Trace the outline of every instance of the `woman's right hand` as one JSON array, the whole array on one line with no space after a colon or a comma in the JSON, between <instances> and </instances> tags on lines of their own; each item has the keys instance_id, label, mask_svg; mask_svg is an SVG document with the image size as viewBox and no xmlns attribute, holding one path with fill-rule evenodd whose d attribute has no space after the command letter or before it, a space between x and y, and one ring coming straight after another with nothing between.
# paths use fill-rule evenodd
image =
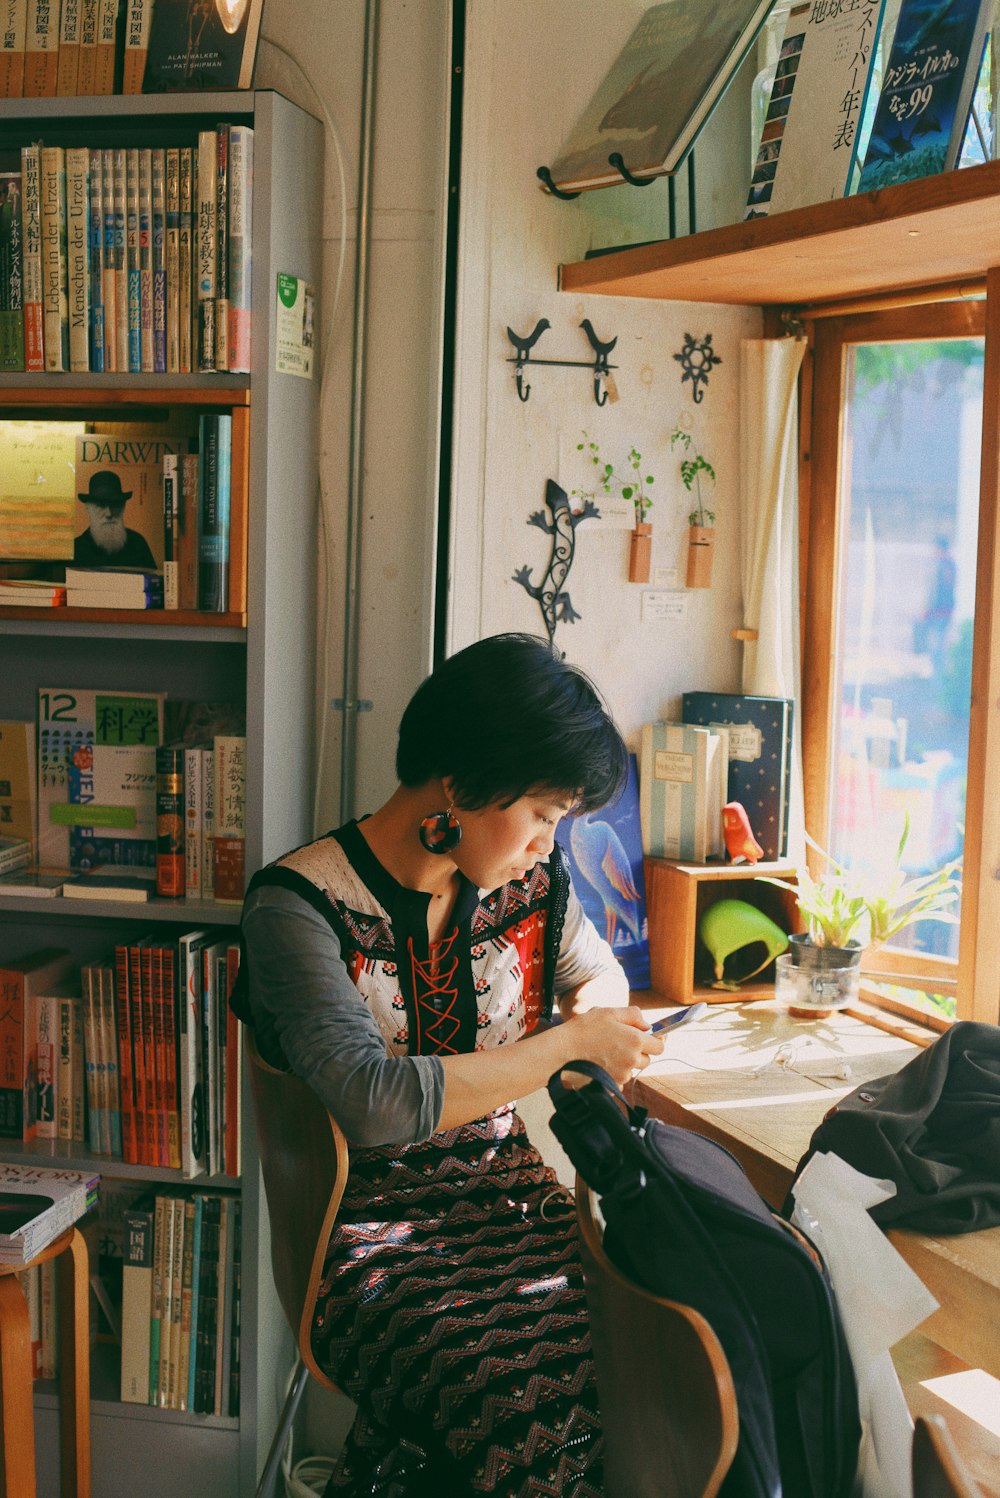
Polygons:
<instances>
[{"instance_id":1,"label":"woman's right hand","mask_svg":"<svg viewBox=\"0 0 1000 1498\"><path fill-rule=\"evenodd\" d=\"M659 1035L653 1034L642 1010L637 1005L624 1008L594 1008L565 1022L558 1028L570 1049L570 1059L583 1059L601 1065L620 1086L646 1067L652 1058L664 1052L664 1039Z\"/></svg>"}]
</instances>

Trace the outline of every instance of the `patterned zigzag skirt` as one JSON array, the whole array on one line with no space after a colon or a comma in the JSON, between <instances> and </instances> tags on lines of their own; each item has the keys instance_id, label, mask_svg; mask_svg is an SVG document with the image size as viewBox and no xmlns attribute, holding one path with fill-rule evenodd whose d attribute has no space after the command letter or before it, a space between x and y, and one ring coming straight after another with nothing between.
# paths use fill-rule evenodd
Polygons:
<instances>
[{"instance_id":1,"label":"patterned zigzag skirt","mask_svg":"<svg viewBox=\"0 0 1000 1498\"><path fill-rule=\"evenodd\" d=\"M572 1200L530 1144L520 1118L510 1109L439 1135L415 1146L355 1152L341 1211L329 1245L311 1339L317 1362L358 1405L357 1415L326 1498L417 1498L488 1494L495 1498L601 1498L601 1433Z\"/></svg>"}]
</instances>

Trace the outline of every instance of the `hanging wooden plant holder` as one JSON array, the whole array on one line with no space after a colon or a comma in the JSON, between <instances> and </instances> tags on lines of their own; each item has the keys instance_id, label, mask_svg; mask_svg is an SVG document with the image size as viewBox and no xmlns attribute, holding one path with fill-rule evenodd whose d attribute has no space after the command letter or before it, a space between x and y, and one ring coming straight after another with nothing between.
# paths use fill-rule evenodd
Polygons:
<instances>
[{"instance_id":1,"label":"hanging wooden plant holder","mask_svg":"<svg viewBox=\"0 0 1000 1498\"><path fill-rule=\"evenodd\" d=\"M711 586L715 530L714 526L689 525L689 532L686 581L687 588L707 588Z\"/></svg>"},{"instance_id":2,"label":"hanging wooden plant holder","mask_svg":"<svg viewBox=\"0 0 1000 1498\"><path fill-rule=\"evenodd\" d=\"M652 524L647 522L637 521L634 526L630 540L628 580L633 583L648 583L650 578L652 539Z\"/></svg>"}]
</instances>

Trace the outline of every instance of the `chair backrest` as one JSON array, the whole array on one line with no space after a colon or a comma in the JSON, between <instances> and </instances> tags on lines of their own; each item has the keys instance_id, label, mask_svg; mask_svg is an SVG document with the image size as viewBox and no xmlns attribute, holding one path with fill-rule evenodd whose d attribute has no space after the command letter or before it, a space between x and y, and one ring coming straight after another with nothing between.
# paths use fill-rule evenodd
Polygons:
<instances>
[{"instance_id":1,"label":"chair backrest","mask_svg":"<svg viewBox=\"0 0 1000 1498\"><path fill-rule=\"evenodd\" d=\"M912 1469L914 1498L981 1498L980 1489L967 1473L945 1421L939 1414L916 1417L912 1451Z\"/></svg>"},{"instance_id":2,"label":"chair backrest","mask_svg":"<svg viewBox=\"0 0 1000 1498\"><path fill-rule=\"evenodd\" d=\"M272 1271L278 1296L302 1357L311 1374L326 1387L336 1387L316 1363L311 1350L311 1326L327 1245L346 1182L349 1163L347 1143L341 1130L311 1088L293 1073L277 1070L260 1057L251 1028L245 1027L247 1057L262 1172L270 1222Z\"/></svg>"},{"instance_id":3,"label":"chair backrest","mask_svg":"<svg viewBox=\"0 0 1000 1498\"><path fill-rule=\"evenodd\" d=\"M630 1281L608 1259L595 1213L593 1193L579 1175L576 1184L577 1215L605 1446L605 1491L608 1498L714 1498L733 1460L738 1443L738 1412L735 1393L725 1354L707 1321L691 1308L663 1299Z\"/></svg>"}]
</instances>

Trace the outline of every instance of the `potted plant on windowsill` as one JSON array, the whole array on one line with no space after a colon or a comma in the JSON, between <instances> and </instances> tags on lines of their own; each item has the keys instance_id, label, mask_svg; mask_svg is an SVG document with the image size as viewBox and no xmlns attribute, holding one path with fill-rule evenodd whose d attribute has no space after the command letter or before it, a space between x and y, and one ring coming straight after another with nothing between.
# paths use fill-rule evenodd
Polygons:
<instances>
[{"instance_id":1,"label":"potted plant on windowsill","mask_svg":"<svg viewBox=\"0 0 1000 1498\"><path fill-rule=\"evenodd\" d=\"M577 451L586 452L591 462L601 469L600 486L605 493L611 493L613 482L617 482L622 497L633 505L635 520L630 540L628 577L630 582L647 583L650 577L652 537L652 525L645 518L652 505L652 497L647 491L656 481L652 474L643 474L642 455L633 444L630 448L627 459L628 466L633 470L634 477L624 482L616 479L614 465L601 458L598 444L589 438L585 430L584 441L577 444ZM573 495L583 498L594 498L593 494L583 490L572 490Z\"/></svg>"},{"instance_id":2,"label":"potted plant on windowsill","mask_svg":"<svg viewBox=\"0 0 1000 1498\"><path fill-rule=\"evenodd\" d=\"M798 870L795 881L761 875L763 881L793 892L808 930L789 935L789 952L777 962L776 996L788 1003L790 1013L818 1017L857 1001L863 953L885 943L917 921L932 920L955 925L959 920L953 909L960 895L959 863L956 859L929 873L907 877L901 862L911 829L908 814L894 855L882 875L863 875L838 862L807 835L807 841L823 864L816 876L805 867Z\"/></svg>"},{"instance_id":3,"label":"potted plant on windowsill","mask_svg":"<svg viewBox=\"0 0 1000 1498\"><path fill-rule=\"evenodd\" d=\"M686 584L688 588L705 588L710 587L714 549L714 531L715 513L702 502L701 475L715 483L715 469L698 451L680 460L680 470L682 482L689 493L694 492L697 501L696 508L688 514L689 533ZM671 435L671 447L679 443L690 453L692 442L691 434L678 426Z\"/></svg>"}]
</instances>

